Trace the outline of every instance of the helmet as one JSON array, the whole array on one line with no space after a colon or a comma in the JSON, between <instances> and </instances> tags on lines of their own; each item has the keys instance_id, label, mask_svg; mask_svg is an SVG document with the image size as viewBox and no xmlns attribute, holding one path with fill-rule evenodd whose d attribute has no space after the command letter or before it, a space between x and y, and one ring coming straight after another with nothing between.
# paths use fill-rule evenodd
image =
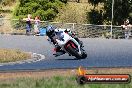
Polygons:
<instances>
[{"instance_id":1,"label":"helmet","mask_svg":"<svg viewBox=\"0 0 132 88\"><path fill-rule=\"evenodd\" d=\"M47 28L47 32L53 31L54 29L52 25L48 25Z\"/></svg>"},{"instance_id":2,"label":"helmet","mask_svg":"<svg viewBox=\"0 0 132 88\"><path fill-rule=\"evenodd\" d=\"M48 25L46 28L46 35L50 37L54 36L55 30L55 29L52 25Z\"/></svg>"},{"instance_id":3,"label":"helmet","mask_svg":"<svg viewBox=\"0 0 132 88\"><path fill-rule=\"evenodd\" d=\"M70 32L72 31L68 28L64 31L66 32Z\"/></svg>"},{"instance_id":4,"label":"helmet","mask_svg":"<svg viewBox=\"0 0 132 88\"><path fill-rule=\"evenodd\" d=\"M56 28L55 31L57 34L59 31L59 29Z\"/></svg>"},{"instance_id":5,"label":"helmet","mask_svg":"<svg viewBox=\"0 0 132 88\"><path fill-rule=\"evenodd\" d=\"M69 32L71 31L69 28L65 29Z\"/></svg>"}]
</instances>

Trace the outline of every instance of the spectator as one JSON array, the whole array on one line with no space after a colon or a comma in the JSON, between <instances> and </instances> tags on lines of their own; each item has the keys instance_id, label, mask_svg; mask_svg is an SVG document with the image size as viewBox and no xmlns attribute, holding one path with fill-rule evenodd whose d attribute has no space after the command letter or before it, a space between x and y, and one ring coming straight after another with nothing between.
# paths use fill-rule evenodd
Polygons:
<instances>
[{"instance_id":1,"label":"spectator","mask_svg":"<svg viewBox=\"0 0 132 88\"><path fill-rule=\"evenodd\" d=\"M0 18L2 18L3 17L1 12L0 14Z\"/></svg>"},{"instance_id":2,"label":"spectator","mask_svg":"<svg viewBox=\"0 0 132 88\"><path fill-rule=\"evenodd\" d=\"M129 19L126 19L126 24L129 24Z\"/></svg>"},{"instance_id":3,"label":"spectator","mask_svg":"<svg viewBox=\"0 0 132 88\"><path fill-rule=\"evenodd\" d=\"M38 16L36 16L34 21L35 21L34 27L34 31L35 35L39 34L39 32L40 20Z\"/></svg>"},{"instance_id":4,"label":"spectator","mask_svg":"<svg viewBox=\"0 0 132 88\"><path fill-rule=\"evenodd\" d=\"M24 20L26 20L26 34L29 34L31 31L31 21L33 21L33 19L31 19L31 14L28 14L28 17L23 19Z\"/></svg>"},{"instance_id":5,"label":"spectator","mask_svg":"<svg viewBox=\"0 0 132 88\"><path fill-rule=\"evenodd\" d=\"M131 25L129 23L129 19L127 19L124 21L124 25L120 25L124 28L125 34L125 39L129 39L130 34L131 36L131 32L130 28L131 30Z\"/></svg>"},{"instance_id":6,"label":"spectator","mask_svg":"<svg viewBox=\"0 0 132 88\"><path fill-rule=\"evenodd\" d=\"M2 20L3 16L1 12L0 14L0 26L4 25L3 24L3 18Z\"/></svg>"}]
</instances>

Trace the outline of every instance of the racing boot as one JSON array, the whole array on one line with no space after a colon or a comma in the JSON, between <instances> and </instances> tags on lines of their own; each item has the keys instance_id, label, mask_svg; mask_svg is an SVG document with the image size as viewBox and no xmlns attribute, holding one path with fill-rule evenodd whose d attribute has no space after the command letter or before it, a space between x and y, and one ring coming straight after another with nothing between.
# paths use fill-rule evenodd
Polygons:
<instances>
[{"instance_id":1,"label":"racing boot","mask_svg":"<svg viewBox=\"0 0 132 88\"><path fill-rule=\"evenodd\" d=\"M55 57L65 54L65 51L61 50L61 47L55 47L54 51L56 52L53 54Z\"/></svg>"},{"instance_id":2,"label":"racing boot","mask_svg":"<svg viewBox=\"0 0 132 88\"><path fill-rule=\"evenodd\" d=\"M55 57L65 54L62 52L55 52L57 53L53 54Z\"/></svg>"}]
</instances>

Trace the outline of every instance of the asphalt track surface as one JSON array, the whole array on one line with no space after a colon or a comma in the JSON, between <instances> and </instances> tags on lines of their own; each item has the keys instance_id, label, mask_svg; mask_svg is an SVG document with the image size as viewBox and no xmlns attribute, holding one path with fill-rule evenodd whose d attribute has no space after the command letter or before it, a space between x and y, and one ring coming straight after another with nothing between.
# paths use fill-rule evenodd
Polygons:
<instances>
[{"instance_id":1,"label":"asphalt track surface","mask_svg":"<svg viewBox=\"0 0 132 88\"><path fill-rule=\"evenodd\" d=\"M28 52L33 52L45 55L45 59L41 61L30 63L19 64L9 65L0 66L0 70L34 70L45 69L64 68L76 68L80 66L88 67L92 68L97 67L132 67L132 40L118 39L102 39L96 38L98 39L81 38L80 41L81 39L84 43L84 48L86 51L88 55L89 56L85 59L77 60L73 57L72 56L68 56L68 54L58 57L55 57L51 54L53 54L53 46L48 42L44 36L24 36L13 35L15 36L9 35L0 35L0 48L17 49Z\"/></svg>"}]
</instances>

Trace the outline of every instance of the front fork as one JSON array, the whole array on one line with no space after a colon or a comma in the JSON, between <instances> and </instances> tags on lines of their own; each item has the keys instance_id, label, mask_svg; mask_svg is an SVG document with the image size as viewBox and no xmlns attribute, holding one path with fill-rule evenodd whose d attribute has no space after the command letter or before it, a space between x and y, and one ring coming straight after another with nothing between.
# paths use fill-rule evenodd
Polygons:
<instances>
[{"instance_id":1,"label":"front fork","mask_svg":"<svg viewBox=\"0 0 132 88\"><path fill-rule=\"evenodd\" d=\"M81 54L81 47L79 43L73 38L72 40L78 47L79 52L77 53Z\"/></svg>"}]
</instances>

